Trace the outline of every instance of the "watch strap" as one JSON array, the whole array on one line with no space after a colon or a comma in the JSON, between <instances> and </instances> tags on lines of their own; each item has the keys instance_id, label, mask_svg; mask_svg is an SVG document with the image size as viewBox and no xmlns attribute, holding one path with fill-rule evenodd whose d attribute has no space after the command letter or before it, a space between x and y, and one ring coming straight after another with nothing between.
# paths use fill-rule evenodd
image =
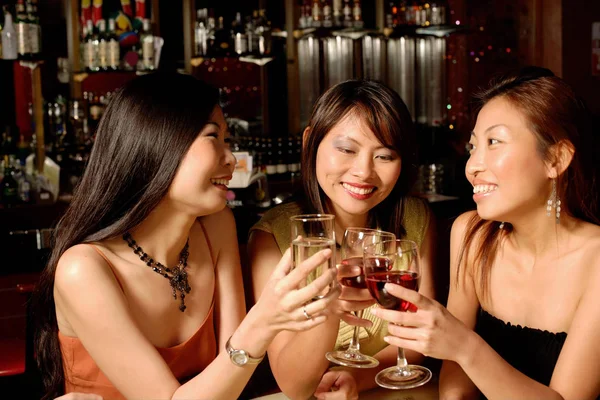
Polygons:
<instances>
[{"instance_id":1,"label":"watch strap","mask_svg":"<svg viewBox=\"0 0 600 400\"><path fill-rule=\"evenodd\" d=\"M235 349L231 346L230 341L232 337L233 336L231 336L226 343L226 350L230 357L233 363L237 365L240 365L233 360L234 354L242 352L246 355L247 359L247 360L245 364L259 364L264 358L266 354L266 353L262 355L262 356L258 358L252 357L249 353L244 350L239 349Z\"/></svg>"}]
</instances>

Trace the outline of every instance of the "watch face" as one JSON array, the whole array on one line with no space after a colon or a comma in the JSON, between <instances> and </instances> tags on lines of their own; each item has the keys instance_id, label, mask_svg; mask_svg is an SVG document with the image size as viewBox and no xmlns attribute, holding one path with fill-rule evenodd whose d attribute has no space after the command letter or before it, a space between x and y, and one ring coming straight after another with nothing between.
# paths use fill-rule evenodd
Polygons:
<instances>
[{"instance_id":1,"label":"watch face","mask_svg":"<svg viewBox=\"0 0 600 400\"><path fill-rule=\"evenodd\" d=\"M245 365L248 361L248 357L245 353L241 351L237 351L232 354L232 360L235 364L240 365Z\"/></svg>"}]
</instances>

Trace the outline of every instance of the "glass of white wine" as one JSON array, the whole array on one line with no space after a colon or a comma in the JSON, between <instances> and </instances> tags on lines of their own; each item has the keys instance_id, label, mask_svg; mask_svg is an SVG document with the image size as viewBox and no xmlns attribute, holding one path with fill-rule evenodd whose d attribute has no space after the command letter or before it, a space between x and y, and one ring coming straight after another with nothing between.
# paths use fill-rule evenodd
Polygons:
<instances>
[{"instance_id":1,"label":"glass of white wine","mask_svg":"<svg viewBox=\"0 0 600 400\"><path fill-rule=\"evenodd\" d=\"M291 217L291 240L292 244L293 268L319 251L326 249L330 249L332 253L331 257L318 267L308 276L306 281L302 286L309 284L323 274L327 272L328 269L335 268L335 248L336 246L334 224L334 215L328 214L305 214ZM322 293L313 299L313 301L321 298L327 293Z\"/></svg>"}]
</instances>

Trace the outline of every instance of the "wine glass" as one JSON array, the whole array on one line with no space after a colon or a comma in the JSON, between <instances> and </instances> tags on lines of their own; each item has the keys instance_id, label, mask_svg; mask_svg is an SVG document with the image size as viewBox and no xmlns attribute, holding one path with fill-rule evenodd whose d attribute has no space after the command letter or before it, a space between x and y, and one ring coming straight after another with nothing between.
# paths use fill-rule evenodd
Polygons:
<instances>
[{"instance_id":1,"label":"wine glass","mask_svg":"<svg viewBox=\"0 0 600 400\"><path fill-rule=\"evenodd\" d=\"M364 269L367 287L372 295L382 307L403 312L417 312L416 306L409 302L393 296L384 289L387 282L400 285L406 288L417 291L420 277L419 259L418 248L415 242L408 240L396 240L394 241L384 241L366 246L364 252ZM413 388L423 385L429 381L432 375L430 370L422 366L416 365L408 365L405 357L403 348L398 347L397 365L380 371L376 377L376 382L379 386L390 389L406 389Z\"/></svg>"},{"instance_id":2,"label":"wine glass","mask_svg":"<svg viewBox=\"0 0 600 400\"><path fill-rule=\"evenodd\" d=\"M363 270L363 254L365 245L372 244L380 241L396 239L395 235L391 233L373 229L351 227L346 229L342 243L341 248L342 267L358 267L357 275L350 277L344 277L340 279L340 285L363 289L367 288ZM326 358L330 361L337 364L349 367L360 368L372 368L379 365L379 361L372 357L360 353L359 332L360 326L355 326L350 344L346 350L333 351L326 353ZM358 318L362 318L363 310L359 310L355 314Z\"/></svg>"},{"instance_id":3,"label":"wine glass","mask_svg":"<svg viewBox=\"0 0 600 400\"><path fill-rule=\"evenodd\" d=\"M332 253L331 257L315 269L299 287L304 287L322 275L326 273L328 269L335 268L335 239L334 220L335 216L331 214L305 214L290 217L291 225L292 259L292 268L294 268L304 261L319 251L326 249L330 249ZM312 302L321 298L327 293L326 292L313 297ZM331 285L336 285L335 280Z\"/></svg>"}]
</instances>

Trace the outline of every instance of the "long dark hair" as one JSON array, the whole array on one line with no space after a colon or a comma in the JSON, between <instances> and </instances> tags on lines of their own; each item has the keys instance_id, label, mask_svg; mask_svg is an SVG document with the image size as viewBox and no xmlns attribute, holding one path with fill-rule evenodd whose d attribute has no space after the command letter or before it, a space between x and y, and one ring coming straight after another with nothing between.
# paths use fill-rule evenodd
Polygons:
<instances>
[{"instance_id":1,"label":"long dark hair","mask_svg":"<svg viewBox=\"0 0 600 400\"><path fill-rule=\"evenodd\" d=\"M553 146L563 141L569 142L575 150L571 163L557 179L557 195L561 199L563 211L578 219L600 225L598 198L598 171L594 161L595 151L597 144L592 131L592 116L581 99L576 96L571 87L547 69L536 67L526 67L518 73L500 77L492 81L489 88L476 95L478 110L494 98L503 97L522 113L536 138L538 155L545 161L554 161ZM499 229L500 222L483 220L475 213L467 224L466 233L459 256L458 267L469 258L469 253L472 249L474 255L473 264L477 266L480 284L484 297L488 292L491 269L502 240L513 230L509 223L504 223L504 229Z\"/></svg>"},{"instance_id":2,"label":"long dark hair","mask_svg":"<svg viewBox=\"0 0 600 400\"><path fill-rule=\"evenodd\" d=\"M369 224L394 233L400 238L407 234L402 224L404 199L414 184L417 172L417 159L415 129L409 112L405 104L396 92L380 82L365 80L349 80L333 86L320 96L315 105L309 122L308 133L304 139L302 155L302 179L308 207L312 212L325 212L325 194L319 185L316 176L316 159L318 147L323 139L336 124L352 112L365 123L382 144L396 151L402 160L402 170L396 185L386 199L369 212Z\"/></svg>"},{"instance_id":3,"label":"long dark hair","mask_svg":"<svg viewBox=\"0 0 600 400\"><path fill-rule=\"evenodd\" d=\"M64 392L64 373L58 337L58 330L53 293L56 267L60 258L65 251L76 244L93 242L120 236L141 223L166 195L182 158L207 122L218 102L218 91L190 76L159 72L134 79L117 92L108 105L98 127L95 141L88 164L70 205L56 227L53 249L48 263L41 276L33 301L34 317L36 321L35 347L37 360L45 388L45 398L52 399Z\"/></svg>"}]
</instances>

